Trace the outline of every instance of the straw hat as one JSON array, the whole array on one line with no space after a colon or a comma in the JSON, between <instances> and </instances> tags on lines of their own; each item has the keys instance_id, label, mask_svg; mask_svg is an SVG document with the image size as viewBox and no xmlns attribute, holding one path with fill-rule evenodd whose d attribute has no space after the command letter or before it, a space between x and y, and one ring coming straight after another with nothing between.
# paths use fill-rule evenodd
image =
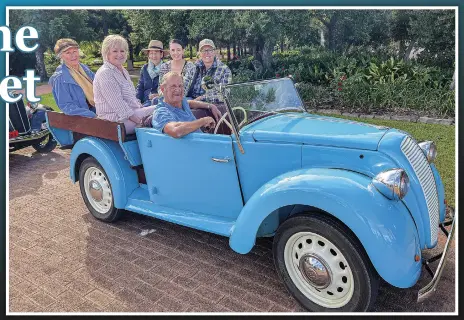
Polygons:
<instances>
[{"instance_id":1,"label":"straw hat","mask_svg":"<svg viewBox=\"0 0 464 320\"><path fill-rule=\"evenodd\" d=\"M79 46L77 42L75 40L67 38L62 38L64 39L59 39L56 43L54 47L54 51L56 55L59 55L70 48L79 48Z\"/></svg>"},{"instance_id":2,"label":"straw hat","mask_svg":"<svg viewBox=\"0 0 464 320\"><path fill-rule=\"evenodd\" d=\"M169 53L169 50L167 50L163 49L163 44L161 41L157 40L151 40L149 43L148 48L145 48L140 51L147 52L150 50L160 50L165 54Z\"/></svg>"}]
</instances>

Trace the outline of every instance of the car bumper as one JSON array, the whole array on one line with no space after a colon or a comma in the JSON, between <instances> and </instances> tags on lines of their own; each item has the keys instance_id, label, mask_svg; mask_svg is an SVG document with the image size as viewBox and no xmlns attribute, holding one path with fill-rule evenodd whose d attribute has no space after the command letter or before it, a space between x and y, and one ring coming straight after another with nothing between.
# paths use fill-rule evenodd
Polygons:
<instances>
[{"instance_id":1,"label":"car bumper","mask_svg":"<svg viewBox=\"0 0 464 320\"><path fill-rule=\"evenodd\" d=\"M447 237L447 240L443 252L438 255L426 260L422 262L425 269L430 273L433 278L428 284L419 290L418 295L417 302L421 302L425 300L431 296L435 292L443 270L450 247L450 243L454 235L455 225L455 220L454 209L449 207L447 214L449 215L449 219L440 224L440 229L444 232ZM428 264L440 259L437 269L434 274L428 266ZM451 228L449 232L445 228L445 226L450 225L451 223Z\"/></svg>"},{"instance_id":2,"label":"car bumper","mask_svg":"<svg viewBox=\"0 0 464 320\"><path fill-rule=\"evenodd\" d=\"M12 145L18 143L40 139L48 135L49 134L49 130L47 129L45 130L41 130L35 133L27 134L29 135L14 137L16 138L9 139L9 144Z\"/></svg>"}]
</instances>

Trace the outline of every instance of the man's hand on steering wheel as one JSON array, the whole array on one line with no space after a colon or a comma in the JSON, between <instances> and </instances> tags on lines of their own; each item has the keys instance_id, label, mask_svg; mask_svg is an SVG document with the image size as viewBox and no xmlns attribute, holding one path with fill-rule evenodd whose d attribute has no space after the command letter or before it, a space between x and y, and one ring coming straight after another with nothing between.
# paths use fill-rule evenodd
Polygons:
<instances>
[{"instance_id":1,"label":"man's hand on steering wheel","mask_svg":"<svg viewBox=\"0 0 464 320\"><path fill-rule=\"evenodd\" d=\"M210 108L211 111L214 118L216 122L221 118L222 114L219 109L218 109L216 105L212 104L209 104Z\"/></svg>"},{"instance_id":2,"label":"man's hand on steering wheel","mask_svg":"<svg viewBox=\"0 0 464 320\"><path fill-rule=\"evenodd\" d=\"M201 126L203 127L205 132L212 132L212 130L214 130L216 124L215 120L211 117L206 117L202 118L204 124Z\"/></svg>"}]
</instances>

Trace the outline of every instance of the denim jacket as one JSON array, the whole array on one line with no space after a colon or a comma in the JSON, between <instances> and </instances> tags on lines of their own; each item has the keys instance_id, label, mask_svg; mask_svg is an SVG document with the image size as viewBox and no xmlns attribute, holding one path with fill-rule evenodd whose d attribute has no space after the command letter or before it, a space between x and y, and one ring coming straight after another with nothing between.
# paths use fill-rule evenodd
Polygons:
<instances>
[{"instance_id":1,"label":"denim jacket","mask_svg":"<svg viewBox=\"0 0 464 320\"><path fill-rule=\"evenodd\" d=\"M142 68L140 73L140 77L136 88L136 97L143 103L145 103L148 99L149 101L149 95L153 93L157 93L160 77L159 75L152 79L151 78L147 70L148 66L148 64L144 64Z\"/></svg>"},{"instance_id":2,"label":"denim jacket","mask_svg":"<svg viewBox=\"0 0 464 320\"><path fill-rule=\"evenodd\" d=\"M96 113L90 110L83 90L72 77L66 65L63 64L58 66L54 74L49 78L49 83L52 87L52 92L55 100L60 110L67 115L76 115L93 118L96 117ZM93 82L94 74L85 64L80 64L83 69Z\"/></svg>"}]
</instances>

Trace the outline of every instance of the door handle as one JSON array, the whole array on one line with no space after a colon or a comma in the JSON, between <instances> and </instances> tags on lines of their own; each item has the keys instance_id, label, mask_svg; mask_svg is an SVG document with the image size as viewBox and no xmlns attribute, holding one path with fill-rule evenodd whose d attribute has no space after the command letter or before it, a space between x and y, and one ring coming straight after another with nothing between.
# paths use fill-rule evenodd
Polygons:
<instances>
[{"instance_id":1,"label":"door handle","mask_svg":"<svg viewBox=\"0 0 464 320\"><path fill-rule=\"evenodd\" d=\"M231 159L227 157L223 159L215 158L213 156L212 160L216 162L225 163L229 162L230 160Z\"/></svg>"}]
</instances>

